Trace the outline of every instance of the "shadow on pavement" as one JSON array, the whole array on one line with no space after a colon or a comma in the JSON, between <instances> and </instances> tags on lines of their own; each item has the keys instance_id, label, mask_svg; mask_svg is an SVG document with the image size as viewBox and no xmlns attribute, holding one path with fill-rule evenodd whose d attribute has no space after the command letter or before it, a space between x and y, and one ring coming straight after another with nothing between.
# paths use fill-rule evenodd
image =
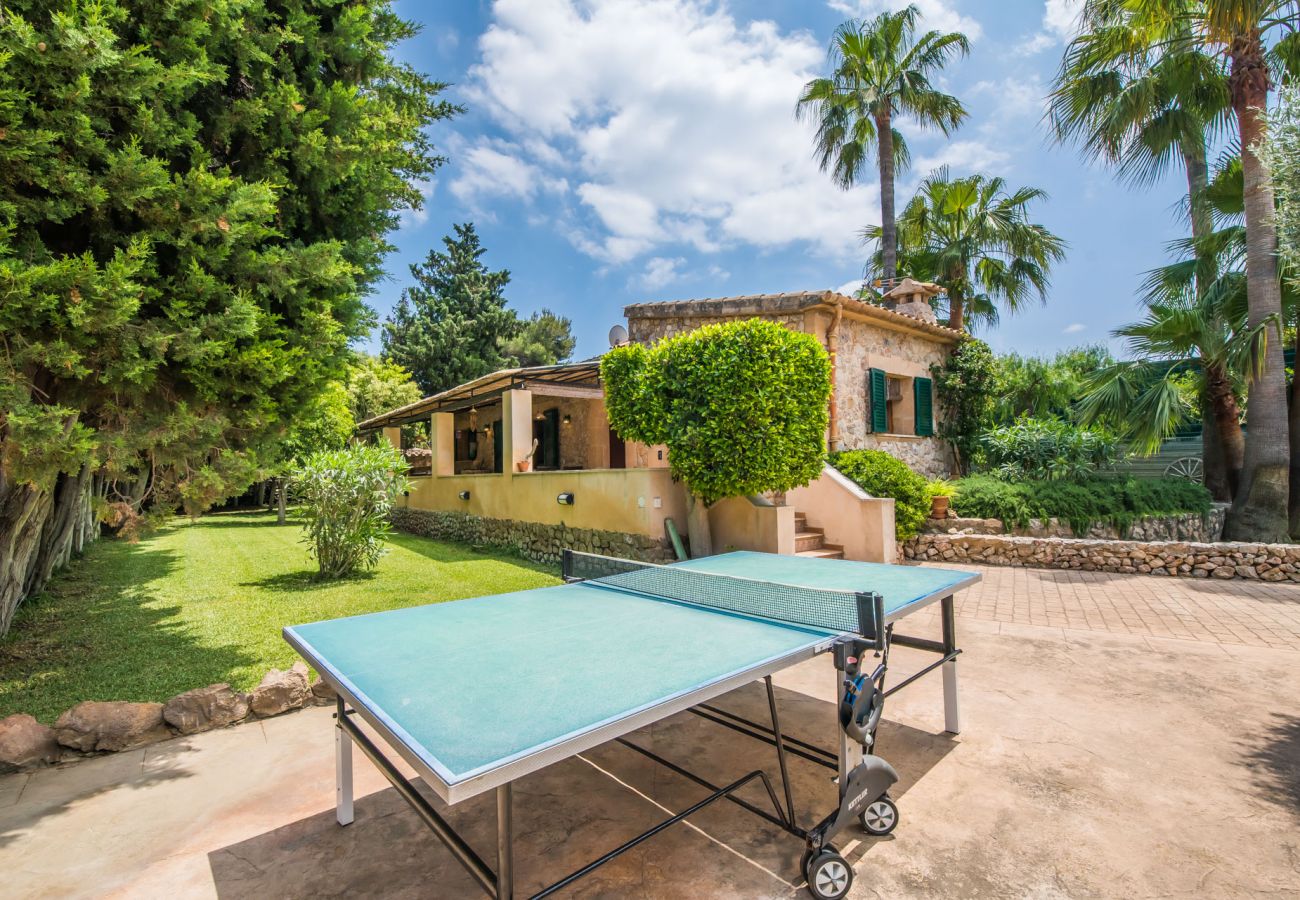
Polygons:
<instances>
[{"instance_id":1,"label":"shadow on pavement","mask_svg":"<svg viewBox=\"0 0 1300 900\"><path fill-rule=\"evenodd\" d=\"M387 897L482 896L476 885L391 788L357 799L355 823L343 829L329 810L207 854L214 885L222 899L335 894L381 894ZM613 741L519 780L514 789L516 893L529 895L702 797L705 789ZM788 897L802 879L799 867L802 841L722 800L599 869L565 892L565 896L715 896ZM629 739L715 783L725 783L759 767L769 771L780 794L774 747L684 712L630 735ZM885 720L878 737L882 751L902 777L893 793L907 817L906 792L957 747L956 741ZM782 726L788 735L834 750L837 733L835 704L777 687ZM807 827L832 810L838 797L832 771L791 756L791 786L800 824ZM490 792L450 808L435 800L434 805L495 869L495 799ZM766 694L759 682L718 698L717 706L758 721L768 721ZM855 829L838 837L836 844L856 863L878 842ZM744 798L761 807L771 807L763 787L754 784ZM361 754L355 754L356 766L371 765Z\"/></svg>"}]
</instances>

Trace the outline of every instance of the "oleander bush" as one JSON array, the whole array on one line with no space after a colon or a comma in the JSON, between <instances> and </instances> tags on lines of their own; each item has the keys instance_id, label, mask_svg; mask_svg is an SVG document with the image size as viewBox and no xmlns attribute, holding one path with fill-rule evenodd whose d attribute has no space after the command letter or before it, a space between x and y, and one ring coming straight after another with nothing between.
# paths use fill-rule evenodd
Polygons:
<instances>
[{"instance_id":1,"label":"oleander bush","mask_svg":"<svg viewBox=\"0 0 1300 900\"><path fill-rule=\"evenodd\" d=\"M876 497L892 497L895 501L895 519L897 540L904 541L916 535L928 516L932 495L926 479L909 468L905 463L888 453L877 450L852 450L831 454L829 463L869 494Z\"/></svg>"},{"instance_id":2,"label":"oleander bush","mask_svg":"<svg viewBox=\"0 0 1300 900\"><path fill-rule=\"evenodd\" d=\"M995 428L985 433L980 441L984 466L989 473L1005 480L1032 479L1061 480L1086 478L1111 468L1124 457L1120 440L1113 434L1095 427L1083 427L1057 419L1021 418L1011 425Z\"/></svg>"},{"instance_id":3,"label":"oleander bush","mask_svg":"<svg viewBox=\"0 0 1300 900\"><path fill-rule=\"evenodd\" d=\"M358 570L374 568L385 551L384 539L389 535L389 515L397 499L410 486L405 474L410 466L398 450L386 443L349 446L341 450L316 452L309 457L293 472L291 490L302 503L302 511L306 517L303 540L318 563L320 579L341 578Z\"/></svg>"},{"instance_id":4,"label":"oleander bush","mask_svg":"<svg viewBox=\"0 0 1300 900\"><path fill-rule=\"evenodd\" d=\"M1094 477L1075 480L1032 480L1010 481L988 475L978 475L956 481L951 507L961 517L996 518L1013 527L1026 527L1031 519L1057 518L1068 522L1076 535L1085 534L1094 522L1106 522L1124 533L1134 521L1143 517L1192 513L1207 515L1211 507L1211 496L1204 486L1181 478L1116 478Z\"/></svg>"}]
</instances>

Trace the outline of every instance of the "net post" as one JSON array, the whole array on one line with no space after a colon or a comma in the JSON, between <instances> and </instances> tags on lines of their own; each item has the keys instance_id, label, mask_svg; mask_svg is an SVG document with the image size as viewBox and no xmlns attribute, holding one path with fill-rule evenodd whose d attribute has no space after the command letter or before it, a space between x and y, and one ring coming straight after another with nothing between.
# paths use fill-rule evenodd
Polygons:
<instances>
[{"instance_id":1,"label":"net post","mask_svg":"<svg viewBox=\"0 0 1300 900\"><path fill-rule=\"evenodd\" d=\"M883 595L875 592L860 592L855 594L859 624L858 630L860 635L870 641L877 652L885 650L884 600Z\"/></svg>"},{"instance_id":2,"label":"net post","mask_svg":"<svg viewBox=\"0 0 1300 900\"><path fill-rule=\"evenodd\" d=\"M562 550L562 578L565 582L569 582L573 580L572 574L573 570L573 552L569 547Z\"/></svg>"}]
</instances>

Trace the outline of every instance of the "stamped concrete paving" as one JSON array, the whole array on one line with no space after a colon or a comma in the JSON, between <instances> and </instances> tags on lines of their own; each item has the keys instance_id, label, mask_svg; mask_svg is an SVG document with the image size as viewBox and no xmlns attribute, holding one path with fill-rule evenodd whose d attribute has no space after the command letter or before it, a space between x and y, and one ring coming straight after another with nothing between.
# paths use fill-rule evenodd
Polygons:
<instances>
[{"instance_id":1,"label":"stamped concrete paving","mask_svg":"<svg viewBox=\"0 0 1300 900\"><path fill-rule=\"evenodd\" d=\"M963 735L944 737L938 679L928 679L891 699L880 749L900 770L901 825L890 839L849 840L840 844L857 866L856 897L1036 897L1273 896L1300 894L1300 652L1251 645L1231 628L1190 641L1156 637L1139 613L1155 601L1195 607L1277 605L1294 616L1300 588L1257 596L1227 592L1232 584L1187 588L1170 579L989 569L993 576L1013 571L1008 621L962 618ZM59 768L0 778L0 894L19 897L138 897L477 896L471 882L360 756L357 821L346 829L334 825L330 710L317 709ZM524 780L515 792L520 892L537 888L699 796L699 789L618 745L608 745ZM799 844L730 806L718 806L665 833L581 883L570 895L586 897L797 897ZM638 734L635 739L720 781L771 762L771 749L684 714ZM786 729L824 744L833 738L833 672L822 658L778 678ZM1020 594L1037 575L1036 590L1072 596L1129 603L1122 633L1017 623ZM822 770L796 761L793 776L804 823L834 800ZM453 808L449 814L486 855L493 845L490 799ZM723 699L724 706L761 713L763 694L750 686ZM924 659L900 650L893 661L900 674Z\"/></svg>"}]
</instances>

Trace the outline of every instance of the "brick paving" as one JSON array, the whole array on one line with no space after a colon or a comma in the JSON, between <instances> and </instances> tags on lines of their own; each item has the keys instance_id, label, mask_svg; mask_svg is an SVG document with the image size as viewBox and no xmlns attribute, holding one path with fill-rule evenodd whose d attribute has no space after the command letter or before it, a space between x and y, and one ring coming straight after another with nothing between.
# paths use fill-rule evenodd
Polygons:
<instances>
[{"instance_id":1,"label":"brick paving","mask_svg":"<svg viewBox=\"0 0 1300 900\"><path fill-rule=\"evenodd\" d=\"M962 618L1019 625L1040 626L1268 648L1300 650L1300 585L1250 581L1165 577L1065 570L947 564L943 567L979 572L984 580L958 594L957 615Z\"/></svg>"}]
</instances>

